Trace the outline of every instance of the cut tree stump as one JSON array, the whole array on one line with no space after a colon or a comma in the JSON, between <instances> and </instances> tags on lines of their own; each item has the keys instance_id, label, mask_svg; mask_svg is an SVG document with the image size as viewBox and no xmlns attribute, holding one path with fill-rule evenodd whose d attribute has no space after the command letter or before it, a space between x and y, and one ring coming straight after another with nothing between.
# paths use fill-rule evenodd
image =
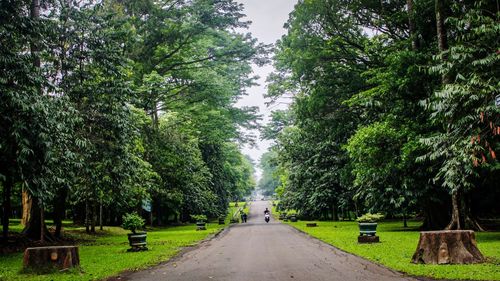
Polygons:
<instances>
[{"instance_id":1,"label":"cut tree stump","mask_svg":"<svg viewBox=\"0 0 500 281\"><path fill-rule=\"evenodd\" d=\"M28 268L37 271L41 270L44 271L52 269L57 269L61 270L66 269L77 266L80 264L78 247L74 246L50 246L48 247L41 247L27 248L24 253L23 262L23 266L26 270Z\"/></svg>"},{"instance_id":2,"label":"cut tree stump","mask_svg":"<svg viewBox=\"0 0 500 281\"><path fill-rule=\"evenodd\" d=\"M444 231L428 231L420 232L420 239L416 251L413 256L412 261L413 263L436 264L463 264L480 263L484 261L484 257L478 249L474 231L470 230L448 230Z\"/></svg>"}]
</instances>

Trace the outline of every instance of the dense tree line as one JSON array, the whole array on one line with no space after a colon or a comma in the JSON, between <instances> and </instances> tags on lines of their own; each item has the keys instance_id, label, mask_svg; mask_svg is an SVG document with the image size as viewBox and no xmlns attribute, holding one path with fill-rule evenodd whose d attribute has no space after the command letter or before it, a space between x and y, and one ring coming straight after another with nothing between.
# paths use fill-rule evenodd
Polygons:
<instances>
[{"instance_id":1,"label":"dense tree line","mask_svg":"<svg viewBox=\"0 0 500 281\"><path fill-rule=\"evenodd\" d=\"M229 199L239 199L250 193L254 186L252 162L240 152L238 144L252 141L252 136L244 134L242 130L256 128L258 117L256 107L238 108L234 104L256 80L251 71L251 63L266 63L267 47L258 43L250 35L237 32L250 24L242 20L242 6L231 0L180 0L70 1L11 0L0 2L0 185L2 192L2 214L3 238L7 240L10 217L15 213L23 218L25 236L36 240L53 239L61 236L62 219L70 218L85 225L88 232L95 232L96 225L120 223L123 213L135 211L147 214L151 224L164 224L172 220L188 221L190 214L205 214L212 217L225 214ZM47 232L44 219L53 219L56 224L55 233Z\"/></svg>"},{"instance_id":2,"label":"dense tree line","mask_svg":"<svg viewBox=\"0 0 500 281\"><path fill-rule=\"evenodd\" d=\"M273 148L278 166L275 179L280 179L277 190L284 207L299 210L304 216L339 219L339 214L346 218L350 213L383 212L390 216L416 214L424 218L424 228L431 229L447 228L452 229L470 228L482 229L477 219L498 216L500 210L495 203L500 197L500 164L495 153L500 149L500 107L495 105L495 97L500 94L499 65L500 14L497 1L455 1L435 0L413 1L331 0L303 0L297 4L286 25L288 32L278 43L274 60L276 71L270 76L269 97L275 100L285 96L294 98L288 114L275 114L272 121L264 130L264 137L277 141Z\"/></svg>"}]
</instances>

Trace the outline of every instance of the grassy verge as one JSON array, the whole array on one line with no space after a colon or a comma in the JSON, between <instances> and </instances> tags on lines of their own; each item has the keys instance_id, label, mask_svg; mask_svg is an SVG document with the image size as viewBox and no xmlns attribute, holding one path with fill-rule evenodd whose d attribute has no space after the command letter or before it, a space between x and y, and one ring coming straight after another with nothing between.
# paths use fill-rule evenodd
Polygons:
<instances>
[{"instance_id":1,"label":"grassy verge","mask_svg":"<svg viewBox=\"0 0 500 281\"><path fill-rule=\"evenodd\" d=\"M246 213L248 216L249 212L249 208L250 202L237 202L237 206L236 207L236 202L230 202L229 205L228 214L225 221L227 223L229 223L232 217L233 218L234 217L240 220L240 212L242 211Z\"/></svg>"},{"instance_id":2,"label":"grassy verge","mask_svg":"<svg viewBox=\"0 0 500 281\"><path fill-rule=\"evenodd\" d=\"M155 228L148 230L148 245L149 251L131 253L125 252L128 248L127 231L117 227L105 227L104 231L98 231L98 235L86 235L83 229L75 228L67 230L67 235L80 241L79 246L81 269L63 273L56 273L44 275L37 275L20 273L22 265L22 253L17 253L0 256L0 280L64 280L98 280L116 275L126 270L134 270L143 269L167 260L176 254L184 247L194 245L201 240L223 228L215 223L207 224L207 231L196 231L195 225L160 228Z\"/></svg>"},{"instance_id":3,"label":"grassy verge","mask_svg":"<svg viewBox=\"0 0 500 281\"><path fill-rule=\"evenodd\" d=\"M424 265L409 263L416 248L419 237L418 227L421 222L409 222L409 229L402 228L402 222L380 222L377 230L381 243L371 244L357 244L357 237L359 230L356 222L330 222L316 221L319 227L306 227L306 221L301 221L294 223L286 223L342 250L358 255L396 270L415 276L422 276L441 279L495 280L500 280L500 232L480 232L476 234L479 249L487 258L487 262L482 264L466 265Z\"/></svg>"}]
</instances>

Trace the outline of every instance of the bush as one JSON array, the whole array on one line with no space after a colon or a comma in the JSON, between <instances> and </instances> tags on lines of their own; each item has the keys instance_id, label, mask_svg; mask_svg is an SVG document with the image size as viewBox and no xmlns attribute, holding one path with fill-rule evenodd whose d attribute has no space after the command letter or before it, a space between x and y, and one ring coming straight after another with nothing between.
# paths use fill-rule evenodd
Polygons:
<instances>
[{"instance_id":1,"label":"bush","mask_svg":"<svg viewBox=\"0 0 500 281\"><path fill-rule=\"evenodd\" d=\"M373 214L369 213L363 215L362 216L357 218L357 221L361 223L373 223L378 221L385 217L384 216L384 215L380 213Z\"/></svg>"},{"instance_id":2,"label":"bush","mask_svg":"<svg viewBox=\"0 0 500 281\"><path fill-rule=\"evenodd\" d=\"M205 215L191 215L191 218L195 220L197 221L195 222L206 222L207 220L207 216Z\"/></svg>"},{"instance_id":3,"label":"bush","mask_svg":"<svg viewBox=\"0 0 500 281\"><path fill-rule=\"evenodd\" d=\"M130 214L125 214L123 217L123 224L122 226L124 229L132 231L135 235L137 229L139 229L143 228L145 223L143 219L136 213L128 213Z\"/></svg>"}]
</instances>

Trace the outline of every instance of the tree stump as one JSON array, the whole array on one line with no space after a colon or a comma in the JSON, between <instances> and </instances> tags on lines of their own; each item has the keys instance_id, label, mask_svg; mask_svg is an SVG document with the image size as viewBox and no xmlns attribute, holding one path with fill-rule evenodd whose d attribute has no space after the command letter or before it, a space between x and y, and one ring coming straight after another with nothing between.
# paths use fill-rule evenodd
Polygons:
<instances>
[{"instance_id":1,"label":"tree stump","mask_svg":"<svg viewBox=\"0 0 500 281\"><path fill-rule=\"evenodd\" d=\"M420 232L420 239L416 251L413 256L412 261L413 263L436 264L463 264L480 263L484 261L484 257L477 247L474 231L470 230L448 230L444 231L428 231Z\"/></svg>"},{"instance_id":2,"label":"tree stump","mask_svg":"<svg viewBox=\"0 0 500 281\"><path fill-rule=\"evenodd\" d=\"M36 271L47 271L53 269L57 269L61 270L66 269L77 266L80 264L78 247L74 246L51 246L47 247L41 247L27 248L24 253L23 262L23 267L26 269L32 269Z\"/></svg>"}]
</instances>

